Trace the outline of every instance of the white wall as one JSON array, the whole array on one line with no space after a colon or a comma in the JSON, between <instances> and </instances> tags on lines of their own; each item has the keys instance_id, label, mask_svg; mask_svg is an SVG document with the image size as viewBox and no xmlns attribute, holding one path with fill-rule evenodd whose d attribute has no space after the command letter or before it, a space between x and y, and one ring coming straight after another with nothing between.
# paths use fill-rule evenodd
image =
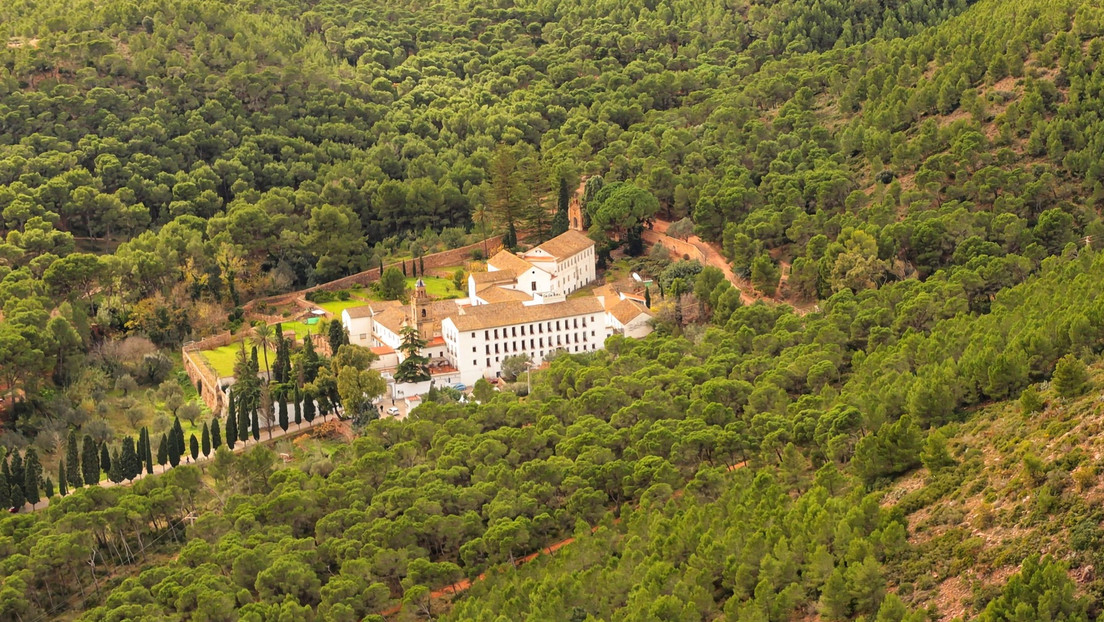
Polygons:
<instances>
[{"instance_id":1,"label":"white wall","mask_svg":"<svg viewBox=\"0 0 1104 622\"><path fill-rule=\"evenodd\" d=\"M502 361L509 356L528 355L534 364L539 364L549 353L559 350L571 353L591 352L603 348L609 331L602 313L579 316L472 331L458 331L450 318L443 323L443 334L449 347L449 355L455 357L456 365L461 371L461 382L470 385L481 377L495 377L500 374Z\"/></svg>"}]
</instances>

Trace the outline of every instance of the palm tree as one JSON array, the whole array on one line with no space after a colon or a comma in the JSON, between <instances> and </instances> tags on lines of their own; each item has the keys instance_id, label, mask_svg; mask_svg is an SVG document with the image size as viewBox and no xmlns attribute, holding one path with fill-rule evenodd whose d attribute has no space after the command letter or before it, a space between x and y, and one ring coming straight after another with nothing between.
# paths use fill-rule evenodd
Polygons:
<instances>
[{"instance_id":1,"label":"palm tree","mask_svg":"<svg viewBox=\"0 0 1104 622\"><path fill-rule=\"evenodd\" d=\"M251 342L253 346L262 349L264 357L266 374L269 373L269 365L267 357L267 348L273 346L274 342L274 332L272 327L264 322L253 327L252 332Z\"/></svg>"}]
</instances>

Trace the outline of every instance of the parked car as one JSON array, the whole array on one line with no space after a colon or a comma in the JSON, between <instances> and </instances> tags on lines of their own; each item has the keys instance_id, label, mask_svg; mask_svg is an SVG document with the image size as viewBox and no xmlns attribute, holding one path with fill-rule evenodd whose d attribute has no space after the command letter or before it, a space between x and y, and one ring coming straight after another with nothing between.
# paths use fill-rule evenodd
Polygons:
<instances>
[{"instance_id":1,"label":"parked car","mask_svg":"<svg viewBox=\"0 0 1104 622\"><path fill-rule=\"evenodd\" d=\"M400 410L396 407L391 407L387 409L387 414L393 416L398 416L400 412Z\"/></svg>"},{"instance_id":2,"label":"parked car","mask_svg":"<svg viewBox=\"0 0 1104 622\"><path fill-rule=\"evenodd\" d=\"M456 383L452 385L452 388L458 391L462 392L466 390L467 388L465 384L461 383Z\"/></svg>"}]
</instances>

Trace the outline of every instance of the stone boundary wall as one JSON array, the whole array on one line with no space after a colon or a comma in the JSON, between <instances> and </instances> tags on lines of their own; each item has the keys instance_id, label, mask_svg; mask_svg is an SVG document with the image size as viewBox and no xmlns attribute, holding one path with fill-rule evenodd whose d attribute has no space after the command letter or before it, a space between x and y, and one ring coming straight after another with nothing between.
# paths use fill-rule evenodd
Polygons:
<instances>
[{"instance_id":1,"label":"stone boundary wall","mask_svg":"<svg viewBox=\"0 0 1104 622\"><path fill-rule=\"evenodd\" d=\"M218 385L218 376L202 357L193 343L184 347L182 351L182 357L184 369L192 384L199 389L200 398L216 415L221 416L224 408L224 396Z\"/></svg>"},{"instance_id":2,"label":"stone boundary wall","mask_svg":"<svg viewBox=\"0 0 1104 622\"><path fill-rule=\"evenodd\" d=\"M226 406L224 394L218 389L219 377L198 352L228 345L234 341L234 334L226 331L200 340L187 343L182 347L182 358L184 369L193 385L198 383L201 399L213 412L221 414ZM270 324L291 319L262 313L255 310L261 303L274 306L293 304L302 311L295 317L315 307L304 298L308 292L324 290L329 291L347 289L355 285L367 286L379 279L379 267L301 290L252 300L243 306L248 318L263 320ZM422 259L427 270L462 264L470 260L472 251L478 249L492 255L502 249L500 235L456 249L425 255ZM323 337L321 344L316 340L316 346L328 350L328 344ZM384 267L401 267L403 262L394 262Z\"/></svg>"},{"instance_id":3,"label":"stone boundary wall","mask_svg":"<svg viewBox=\"0 0 1104 622\"><path fill-rule=\"evenodd\" d=\"M704 265L708 265L707 259L702 251L692 243L667 236L652 230L644 229L642 239L649 245L661 244L671 252L673 256L672 259L680 259L685 256L692 260L696 260Z\"/></svg>"},{"instance_id":4,"label":"stone boundary wall","mask_svg":"<svg viewBox=\"0 0 1104 622\"><path fill-rule=\"evenodd\" d=\"M292 303L311 292L323 290L328 291L347 289L356 285L367 286L379 279L380 272L378 267L298 291L252 300L243 307L247 313L252 313L257 306L263 303L274 306ZM426 255L422 259L427 270L461 264L470 260L472 251L487 249L489 255L495 254L501 247L502 236L500 235L459 248ZM385 269L392 266L400 268L404 262L394 262L384 265Z\"/></svg>"}]
</instances>

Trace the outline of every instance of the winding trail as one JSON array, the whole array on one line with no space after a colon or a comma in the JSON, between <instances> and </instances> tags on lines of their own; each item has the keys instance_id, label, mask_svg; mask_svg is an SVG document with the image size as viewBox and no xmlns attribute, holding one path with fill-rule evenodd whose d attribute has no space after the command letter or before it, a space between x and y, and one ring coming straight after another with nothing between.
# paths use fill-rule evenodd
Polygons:
<instances>
[{"instance_id":1,"label":"winding trail","mask_svg":"<svg viewBox=\"0 0 1104 622\"><path fill-rule=\"evenodd\" d=\"M457 582L439 589L431 591L430 596L431 600L439 600L468 590L475 583L485 579L487 573L482 573L473 580L465 578ZM516 560L515 567L532 561L543 555L549 555L569 544L575 542L575 537L568 537ZM378 614L388 618L399 613L404 609L404 603L399 603L383 611ZM746 461L728 467L726 471L731 472L743 468L747 465ZM673 493L673 497L677 498L682 496L684 489L679 489ZM600 526L596 525L591 527L591 534L596 531ZM619 523L621 518L614 518L614 524Z\"/></svg>"},{"instance_id":2,"label":"winding trail","mask_svg":"<svg viewBox=\"0 0 1104 622\"><path fill-rule=\"evenodd\" d=\"M655 218L652 229L645 229L642 236L645 242L650 245L661 244L680 253L690 255L704 264L721 269L726 279L739 291L743 305L750 305L760 300L774 304L786 304L792 307L797 314L803 315L810 310L808 305L799 305L792 301L763 295L756 291L748 280L735 274L717 242L705 242L698 235L691 235L685 240L668 236L666 232L672 223ZM782 273L780 287L784 284L789 275L789 265L783 262L781 266ZM691 247L695 253L686 253Z\"/></svg>"}]
</instances>

